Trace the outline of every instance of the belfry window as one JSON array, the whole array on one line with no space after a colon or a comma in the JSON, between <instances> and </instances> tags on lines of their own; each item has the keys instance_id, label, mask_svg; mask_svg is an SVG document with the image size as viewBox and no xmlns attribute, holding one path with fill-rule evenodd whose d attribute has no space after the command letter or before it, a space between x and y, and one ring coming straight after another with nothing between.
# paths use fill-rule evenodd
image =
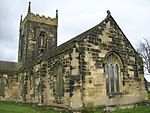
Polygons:
<instances>
[{"instance_id":1,"label":"belfry window","mask_svg":"<svg viewBox=\"0 0 150 113\"><path fill-rule=\"evenodd\" d=\"M44 52L46 45L47 40L46 42L47 39L46 38L46 33L43 31L41 31L39 35L39 43L40 51L43 52Z\"/></svg>"},{"instance_id":2,"label":"belfry window","mask_svg":"<svg viewBox=\"0 0 150 113\"><path fill-rule=\"evenodd\" d=\"M41 31L40 35L39 33L40 41L40 46L43 47L44 47L46 39L46 35L44 31Z\"/></svg>"},{"instance_id":3,"label":"belfry window","mask_svg":"<svg viewBox=\"0 0 150 113\"><path fill-rule=\"evenodd\" d=\"M112 94L118 93L117 94L121 91L120 87L121 89L121 80L120 82L121 78L121 74L120 70L122 66L122 63L119 57L120 56L118 56L114 53L112 53L106 57L105 60L105 64L104 68L105 72L106 86L106 93L107 95Z\"/></svg>"},{"instance_id":4,"label":"belfry window","mask_svg":"<svg viewBox=\"0 0 150 113\"><path fill-rule=\"evenodd\" d=\"M44 45L44 38L42 36L41 41L41 47L45 46Z\"/></svg>"}]
</instances>

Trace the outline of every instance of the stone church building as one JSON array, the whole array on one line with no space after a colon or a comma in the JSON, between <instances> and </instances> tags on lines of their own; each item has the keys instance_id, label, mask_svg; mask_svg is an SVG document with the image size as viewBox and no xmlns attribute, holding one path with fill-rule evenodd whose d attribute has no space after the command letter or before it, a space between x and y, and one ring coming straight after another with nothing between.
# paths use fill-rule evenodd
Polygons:
<instances>
[{"instance_id":1,"label":"stone church building","mask_svg":"<svg viewBox=\"0 0 150 113\"><path fill-rule=\"evenodd\" d=\"M143 65L142 59L133 47L110 13L110 11L107 11L107 17L95 26L82 33L70 40L58 46L57 45L58 12L56 10L56 17L54 18L47 17L32 13L30 4L29 2L28 12L23 20L21 16L19 32L19 39L18 62L0 61L0 100L10 100L22 102L27 103L35 103L41 105L47 105L66 108L73 109L82 109L83 107L94 106L99 106L120 105L131 104L141 102L147 100L147 92L145 88Z\"/></svg>"}]
</instances>

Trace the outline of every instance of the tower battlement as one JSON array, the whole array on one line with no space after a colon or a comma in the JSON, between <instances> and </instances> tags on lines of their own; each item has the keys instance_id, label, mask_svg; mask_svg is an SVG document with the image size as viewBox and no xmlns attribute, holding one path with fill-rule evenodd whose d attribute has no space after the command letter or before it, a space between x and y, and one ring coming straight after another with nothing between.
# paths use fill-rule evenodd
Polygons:
<instances>
[{"instance_id":1,"label":"tower battlement","mask_svg":"<svg viewBox=\"0 0 150 113\"><path fill-rule=\"evenodd\" d=\"M35 14L31 12L31 2L29 2L28 11L26 16L22 19L22 15L20 20L19 39L19 46L18 57L18 61L21 62L26 63L31 61L36 57L49 51L56 47L57 47L57 36L58 18L58 12L56 9L56 14L55 18L47 17L43 15Z\"/></svg>"},{"instance_id":2,"label":"tower battlement","mask_svg":"<svg viewBox=\"0 0 150 113\"><path fill-rule=\"evenodd\" d=\"M28 12L26 16L23 20L22 22L22 15L21 17L20 26L22 26L28 21L36 22L40 23L45 24L56 26L58 26L58 10L56 10L56 17L55 18L47 17L43 16L45 15L40 16L39 14L35 14L31 12L31 2L29 2L28 11Z\"/></svg>"},{"instance_id":3,"label":"tower battlement","mask_svg":"<svg viewBox=\"0 0 150 113\"><path fill-rule=\"evenodd\" d=\"M58 26L58 18L45 17L44 15L40 16L39 14L28 13L24 19L21 23L21 27L23 25L28 21L38 22L39 23L51 25Z\"/></svg>"}]
</instances>

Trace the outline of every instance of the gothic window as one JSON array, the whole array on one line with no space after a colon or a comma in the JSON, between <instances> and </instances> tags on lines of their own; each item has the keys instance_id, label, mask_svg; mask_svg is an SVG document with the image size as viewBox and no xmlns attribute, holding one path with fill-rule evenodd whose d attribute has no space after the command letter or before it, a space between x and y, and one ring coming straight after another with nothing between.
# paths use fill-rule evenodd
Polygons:
<instances>
[{"instance_id":1,"label":"gothic window","mask_svg":"<svg viewBox=\"0 0 150 113\"><path fill-rule=\"evenodd\" d=\"M41 52L44 52L44 50L46 46L47 41L46 37L46 33L43 31L41 31L39 35L39 45Z\"/></svg>"},{"instance_id":2,"label":"gothic window","mask_svg":"<svg viewBox=\"0 0 150 113\"><path fill-rule=\"evenodd\" d=\"M120 87L121 89L121 77L122 79L121 75L122 77L120 70L122 66L122 63L120 58L117 54L113 53L109 54L107 57L106 55L105 61L105 65L104 69L105 71L106 87L106 92L107 96L109 94L119 93L121 91Z\"/></svg>"},{"instance_id":3,"label":"gothic window","mask_svg":"<svg viewBox=\"0 0 150 113\"><path fill-rule=\"evenodd\" d=\"M56 70L56 87L55 88L57 89L55 89L57 96L62 97L64 94L64 86L63 73L63 69L61 65L59 65Z\"/></svg>"},{"instance_id":4,"label":"gothic window","mask_svg":"<svg viewBox=\"0 0 150 113\"><path fill-rule=\"evenodd\" d=\"M106 62L105 66L105 70L106 80L106 91L108 94L109 90L109 83L108 70L108 66Z\"/></svg>"},{"instance_id":5,"label":"gothic window","mask_svg":"<svg viewBox=\"0 0 150 113\"><path fill-rule=\"evenodd\" d=\"M44 39L45 38L41 37L41 39L40 43L41 41L40 46L43 47L44 45Z\"/></svg>"},{"instance_id":6,"label":"gothic window","mask_svg":"<svg viewBox=\"0 0 150 113\"><path fill-rule=\"evenodd\" d=\"M5 88L6 82L5 78L3 78L0 74L0 96L5 96Z\"/></svg>"},{"instance_id":7,"label":"gothic window","mask_svg":"<svg viewBox=\"0 0 150 113\"><path fill-rule=\"evenodd\" d=\"M45 32L42 31L39 35L40 37L40 46L43 47L44 46L44 42L46 35L45 37Z\"/></svg>"},{"instance_id":8,"label":"gothic window","mask_svg":"<svg viewBox=\"0 0 150 113\"><path fill-rule=\"evenodd\" d=\"M119 69L118 64L116 64L115 69L115 75L116 87L116 91L119 92Z\"/></svg>"},{"instance_id":9,"label":"gothic window","mask_svg":"<svg viewBox=\"0 0 150 113\"><path fill-rule=\"evenodd\" d=\"M111 85L110 83L111 87L111 92L114 92L114 69L112 64L110 64L110 81Z\"/></svg>"}]
</instances>

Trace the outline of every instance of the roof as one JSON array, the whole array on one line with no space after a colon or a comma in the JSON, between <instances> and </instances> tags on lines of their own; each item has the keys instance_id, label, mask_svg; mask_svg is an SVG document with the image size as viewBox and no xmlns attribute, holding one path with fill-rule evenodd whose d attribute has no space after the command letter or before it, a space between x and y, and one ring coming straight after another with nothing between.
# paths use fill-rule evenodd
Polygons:
<instances>
[{"instance_id":1,"label":"roof","mask_svg":"<svg viewBox=\"0 0 150 113\"><path fill-rule=\"evenodd\" d=\"M17 67L17 62L13 62L5 61L0 61L0 70L1 72L5 72L10 71L8 72L16 71Z\"/></svg>"},{"instance_id":2,"label":"roof","mask_svg":"<svg viewBox=\"0 0 150 113\"><path fill-rule=\"evenodd\" d=\"M86 36L91 32L89 31L93 31L93 30L96 26L84 32L79 35L64 43L58 46L47 53L45 57L51 58L52 57L67 50L71 48L75 45L75 43L80 41Z\"/></svg>"},{"instance_id":3,"label":"roof","mask_svg":"<svg viewBox=\"0 0 150 113\"><path fill-rule=\"evenodd\" d=\"M46 53L45 53L42 55L37 56L35 59L36 60L31 61L30 63L25 66L29 67L28 66L30 67L32 65L37 64L35 63L40 62L40 59L44 59L42 58L47 59L48 59L53 57L70 49L75 46L75 43L80 41L90 33L96 28L98 27L96 26L99 26L103 21L102 22L88 30L80 34L68 41L62 44L51 50Z\"/></svg>"},{"instance_id":4,"label":"roof","mask_svg":"<svg viewBox=\"0 0 150 113\"><path fill-rule=\"evenodd\" d=\"M87 36L94 30L99 26L101 27L104 21L108 19L111 15L107 15L107 17L102 21L98 24L84 32L80 34L68 41L60 45L48 52L45 56L46 58L50 58L54 56L67 50L71 48L75 45L75 43L80 41Z\"/></svg>"},{"instance_id":5,"label":"roof","mask_svg":"<svg viewBox=\"0 0 150 113\"><path fill-rule=\"evenodd\" d=\"M91 33L96 29L98 28L102 28L103 30L103 23L108 21L109 19L115 22L116 25L121 32L124 36L127 41L131 46L135 52L136 52L136 51L130 42L127 38L126 36L121 29L115 20L111 15L110 11L108 9L107 14L107 15L105 19L101 21L101 22L90 29L80 34L68 41L64 43L59 46L58 46L54 49L53 49L47 53L48 57L49 58L50 58L62 52L67 50L68 49L69 49L75 45L75 43L80 41L90 34Z\"/></svg>"},{"instance_id":6,"label":"roof","mask_svg":"<svg viewBox=\"0 0 150 113\"><path fill-rule=\"evenodd\" d=\"M127 41L131 46L134 50L135 51L136 51L131 44L121 29L117 23L111 15L110 11L107 11L107 15L105 19L101 21L101 22L90 29L80 34L68 41L60 45L44 54L36 58L32 63L35 64L38 59L43 59L41 58L47 59L51 58L61 53L65 52L65 51L70 49L75 46L75 43L80 41L90 34L91 33L96 29L98 28L102 28L103 30L103 26L104 22L110 21L109 20L109 19L115 22L115 23L118 28L122 33Z\"/></svg>"}]
</instances>

